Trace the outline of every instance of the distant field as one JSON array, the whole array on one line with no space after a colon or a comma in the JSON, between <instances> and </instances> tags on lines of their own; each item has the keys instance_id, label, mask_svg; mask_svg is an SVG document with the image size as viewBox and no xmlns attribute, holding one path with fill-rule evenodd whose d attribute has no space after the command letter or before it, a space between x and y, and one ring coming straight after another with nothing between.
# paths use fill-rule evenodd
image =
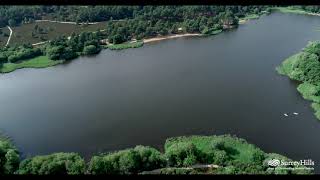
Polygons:
<instances>
[{"instance_id":1,"label":"distant field","mask_svg":"<svg viewBox=\"0 0 320 180\"><path fill-rule=\"evenodd\" d=\"M30 43L32 44L52 39L60 35L63 35L70 36L73 32L78 33L86 31L86 32L91 31L95 31L105 29L107 23L106 22L102 22L97 24L91 25L83 25L65 24L49 22L34 22L36 23L26 24L12 28L13 30L13 34L9 45L16 44ZM45 29L46 33L41 33L43 34L37 33L36 36L38 37L33 37L32 34L37 24L40 29Z\"/></svg>"},{"instance_id":2,"label":"distant field","mask_svg":"<svg viewBox=\"0 0 320 180\"><path fill-rule=\"evenodd\" d=\"M271 9L276 10L277 10L283 13L288 13L303 14L308 14L308 12L306 12L306 11L293 6L289 7L275 7Z\"/></svg>"},{"instance_id":3,"label":"distant field","mask_svg":"<svg viewBox=\"0 0 320 180\"><path fill-rule=\"evenodd\" d=\"M10 32L8 28L6 27L2 28L0 28L0 32L1 30L2 32L0 35L0 47L6 46L5 45L8 39ZM7 36L3 35L5 34L9 35Z\"/></svg>"}]
</instances>

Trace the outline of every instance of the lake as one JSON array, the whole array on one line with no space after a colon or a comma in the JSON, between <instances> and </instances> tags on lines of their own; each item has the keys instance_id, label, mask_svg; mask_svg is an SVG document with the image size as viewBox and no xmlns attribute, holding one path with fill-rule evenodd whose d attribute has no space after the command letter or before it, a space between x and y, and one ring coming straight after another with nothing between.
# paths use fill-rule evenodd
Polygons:
<instances>
[{"instance_id":1,"label":"lake","mask_svg":"<svg viewBox=\"0 0 320 180\"><path fill-rule=\"evenodd\" d=\"M301 50L309 40L320 40L320 32L315 30L320 27L320 17L289 14L274 13L256 20L252 20L236 29L211 37L182 38L147 44L141 48L118 51L105 50L95 57L81 57L67 64L43 69L23 69L7 74L0 75L0 95L1 109L0 131L11 137L24 156L46 154L60 151L69 152L78 152L86 158L97 152L118 150L140 144L160 148L167 137L186 135L234 134L256 145L265 151L283 154L295 160L312 159L316 164L316 171L320 172L320 145L317 140L320 135L320 123L313 114L310 102L303 99L296 89L297 83L277 74L275 68L286 58ZM300 115L292 115L296 111ZM288 117L283 116L288 113Z\"/></svg>"}]
</instances>

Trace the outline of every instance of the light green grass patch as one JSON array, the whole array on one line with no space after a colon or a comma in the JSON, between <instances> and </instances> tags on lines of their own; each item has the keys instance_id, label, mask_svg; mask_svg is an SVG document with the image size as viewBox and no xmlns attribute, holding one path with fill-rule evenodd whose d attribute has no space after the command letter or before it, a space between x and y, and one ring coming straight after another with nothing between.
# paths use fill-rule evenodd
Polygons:
<instances>
[{"instance_id":1,"label":"light green grass patch","mask_svg":"<svg viewBox=\"0 0 320 180\"><path fill-rule=\"evenodd\" d=\"M271 9L274 10L284 13L288 13L301 14L305 15L309 13L306 11L293 6L288 6L290 7L275 7Z\"/></svg>"},{"instance_id":2,"label":"light green grass patch","mask_svg":"<svg viewBox=\"0 0 320 180\"><path fill-rule=\"evenodd\" d=\"M26 68L43 68L52 66L63 63L64 61L62 60L58 60L54 61L55 60L51 60L46 56L40 56L27 60L22 61L18 63L7 63L3 64L3 66L0 70L1 73L8 73L13 71L17 69Z\"/></svg>"},{"instance_id":3,"label":"light green grass patch","mask_svg":"<svg viewBox=\"0 0 320 180\"><path fill-rule=\"evenodd\" d=\"M243 139L234 137L228 135L224 135L222 136L195 136L183 137L171 138L166 141L165 145L165 149L167 149L171 146L180 142L188 142L193 144L201 151L205 153L212 151L212 145L219 142L224 142L224 145L228 148L232 149L237 153L231 154L231 156L234 160L238 160L244 163L251 163L252 161L253 155L257 150L261 150L259 148L253 145L248 143Z\"/></svg>"},{"instance_id":4,"label":"light green grass patch","mask_svg":"<svg viewBox=\"0 0 320 180\"><path fill-rule=\"evenodd\" d=\"M131 48L137 48L142 47L144 43L142 42L144 41L138 41L136 42L127 42L119 44L110 44L103 47L106 48L107 48L111 50L121 50Z\"/></svg>"},{"instance_id":5,"label":"light green grass patch","mask_svg":"<svg viewBox=\"0 0 320 180\"><path fill-rule=\"evenodd\" d=\"M293 71L295 67L295 63L296 64L298 60L299 62L299 57L301 54L302 53L298 53L296 54L292 56L291 56L285 60L284 60L280 66L276 67L276 71L280 74L282 75L286 75L290 77L291 77L290 74L291 73L295 72Z\"/></svg>"}]
</instances>

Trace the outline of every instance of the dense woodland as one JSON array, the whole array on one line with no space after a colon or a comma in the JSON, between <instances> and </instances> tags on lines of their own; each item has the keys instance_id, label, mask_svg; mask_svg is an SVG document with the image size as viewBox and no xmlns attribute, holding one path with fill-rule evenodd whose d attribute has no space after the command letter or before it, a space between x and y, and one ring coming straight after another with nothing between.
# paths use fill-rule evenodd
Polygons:
<instances>
[{"instance_id":1,"label":"dense woodland","mask_svg":"<svg viewBox=\"0 0 320 180\"><path fill-rule=\"evenodd\" d=\"M14 26L24 23L34 22L34 20L47 19L63 21L84 22L94 22L125 19L134 19L139 18L151 20L159 20L182 21L188 19L198 19L202 17L211 17L215 18L219 15L222 15L226 13L230 13L235 16L240 17L244 16L247 14L258 13L267 7L265 6L0 6L0 28L7 25Z\"/></svg>"}]
</instances>

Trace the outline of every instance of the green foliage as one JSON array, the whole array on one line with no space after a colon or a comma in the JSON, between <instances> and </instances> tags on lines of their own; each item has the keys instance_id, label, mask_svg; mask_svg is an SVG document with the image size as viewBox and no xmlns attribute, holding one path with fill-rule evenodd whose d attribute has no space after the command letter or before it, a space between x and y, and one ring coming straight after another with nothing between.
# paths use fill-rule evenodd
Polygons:
<instances>
[{"instance_id":1,"label":"green foliage","mask_svg":"<svg viewBox=\"0 0 320 180\"><path fill-rule=\"evenodd\" d=\"M69 175L83 174L85 171L85 163L84 159L79 156L78 154L74 153L57 153L53 154L44 156L36 156L32 158L23 160L20 165L18 172L18 174L28 174L41 175L56 174L54 175L63 174L71 174Z\"/></svg>"},{"instance_id":2,"label":"green foliage","mask_svg":"<svg viewBox=\"0 0 320 180\"><path fill-rule=\"evenodd\" d=\"M107 45L107 48L113 50L119 50L131 48L135 48L142 47L144 43L142 42L144 41L139 41L135 42L132 42L119 44L115 44Z\"/></svg>"},{"instance_id":3,"label":"green foliage","mask_svg":"<svg viewBox=\"0 0 320 180\"><path fill-rule=\"evenodd\" d=\"M63 63L65 61L60 60L56 61L48 59L48 57L46 56L39 56L34 58L19 62L19 63L4 63L0 70L1 73L8 73L13 71L17 69L26 68L41 68L48 67Z\"/></svg>"},{"instance_id":4,"label":"green foliage","mask_svg":"<svg viewBox=\"0 0 320 180\"><path fill-rule=\"evenodd\" d=\"M18 151L7 138L1 137L0 138L0 174L13 174L17 169L18 168L20 159L19 160L19 155Z\"/></svg>"},{"instance_id":5,"label":"green foliage","mask_svg":"<svg viewBox=\"0 0 320 180\"><path fill-rule=\"evenodd\" d=\"M134 147L136 148L124 150L113 153L102 155L94 156L91 160L89 164L88 172L92 174L129 174L141 172L155 169L160 168L165 166L165 161L160 152L153 148L149 147L139 146Z\"/></svg>"},{"instance_id":6,"label":"green foliage","mask_svg":"<svg viewBox=\"0 0 320 180\"><path fill-rule=\"evenodd\" d=\"M9 62L14 63L23 60L32 58L38 56L42 54L41 50L38 48L32 48L32 46L28 45L23 45L21 46L9 47L1 49L0 52L1 53L0 58L0 62L3 63Z\"/></svg>"},{"instance_id":7,"label":"green foliage","mask_svg":"<svg viewBox=\"0 0 320 180\"><path fill-rule=\"evenodd\" d=\"M200 152L194 144L189 142L178 142L169 147L165 149L165 154L168 160L168 162L169 166L173 166L177 167L188 166L196 164L201 157Z\"/></svg>"},{"instance_id":8,"label":"green foliage","mask_svg":"<svg viewBox=\"0 0 320 180\"><path fill-rule=\"evenodd\" d=\"M0 138L0 174L22 174L45 175L58 175L67 174L71 175L84 174L185 174L311 174L312 171L301 168L304 166L294 165L288 166L300 169L291 169L269 168L267 162L272 159L277 159L287 161L292 161L284 156L276 154L267 154L242 139L237 138L226 135L227 136L197 136L170 138L166 141L165 148L165 154L163 155L154 148L143 146L135 146L137 147L111 153L98 155L92 157L87 167L83 158L75 153L56 153L48 155L37 156L25 159L19 164L19 155L15 147L5 138ZM207 167L205 169L192 166L198 163L207 164L208 152L214 152L214 161L220 164L219 166ZM235 156L235 149L241 151ZM249 159L244 158L244 153ZM287 166L278 166L282 168ZM234 149L230 149L231 145Z\"/></svg>"},{"instance_id":9,"label":"green foliage","mask_svg":"<svg viewBox=\"0 0 320 180\"><path fill-rule=\"evenodd\" d=\"M83 50L83 54L85 55L89 55L98 53L99 51L99 49L94 45L87 45L89 46L85 46Z\"/></svg>"},{"instance_id":10,"label":"green foliage","mask_svg":"<svg viewBox=\"0 0 320 180\"><path fill-rule=\"evenodd\" d=\"M304 49L303 47L303 51L308 53L315 54L319 56L320 50L320 41L311 41L311 43L310 41Z\"/></svg>"},{"instance_id":11,"label":"green foliage","mask_svg":"<svg viewBox=\"0 0 320 180\"><path fill-rule=\"evenodd\" d=\"M120 155L119 162L120 173L121 172L125 174L136 173L140 170L139 169L141 164L140 163L140 157L136 151L132 150L128 150L128 151L121 156Z\"/></svg>"},{"instance_id":12,"label":"green foliage","mask_svg":"<svg viewBox=\"0 0 320 180\"><path fill-rule=\"evenodd\" d=\"M318 119L320 119L320 105L319 107L320 99L320 60L319 56L320 52L320 41L312 41L314 42L309 42L307 46L299 53L290 57L283 62L277 69L278 73L283 75L287 75L291 79L299 81L303 83L299 85L297 89L302 95L305 99L313 101L312 108L316 111L315 114Z\"/></svg>"}]
</instances>

